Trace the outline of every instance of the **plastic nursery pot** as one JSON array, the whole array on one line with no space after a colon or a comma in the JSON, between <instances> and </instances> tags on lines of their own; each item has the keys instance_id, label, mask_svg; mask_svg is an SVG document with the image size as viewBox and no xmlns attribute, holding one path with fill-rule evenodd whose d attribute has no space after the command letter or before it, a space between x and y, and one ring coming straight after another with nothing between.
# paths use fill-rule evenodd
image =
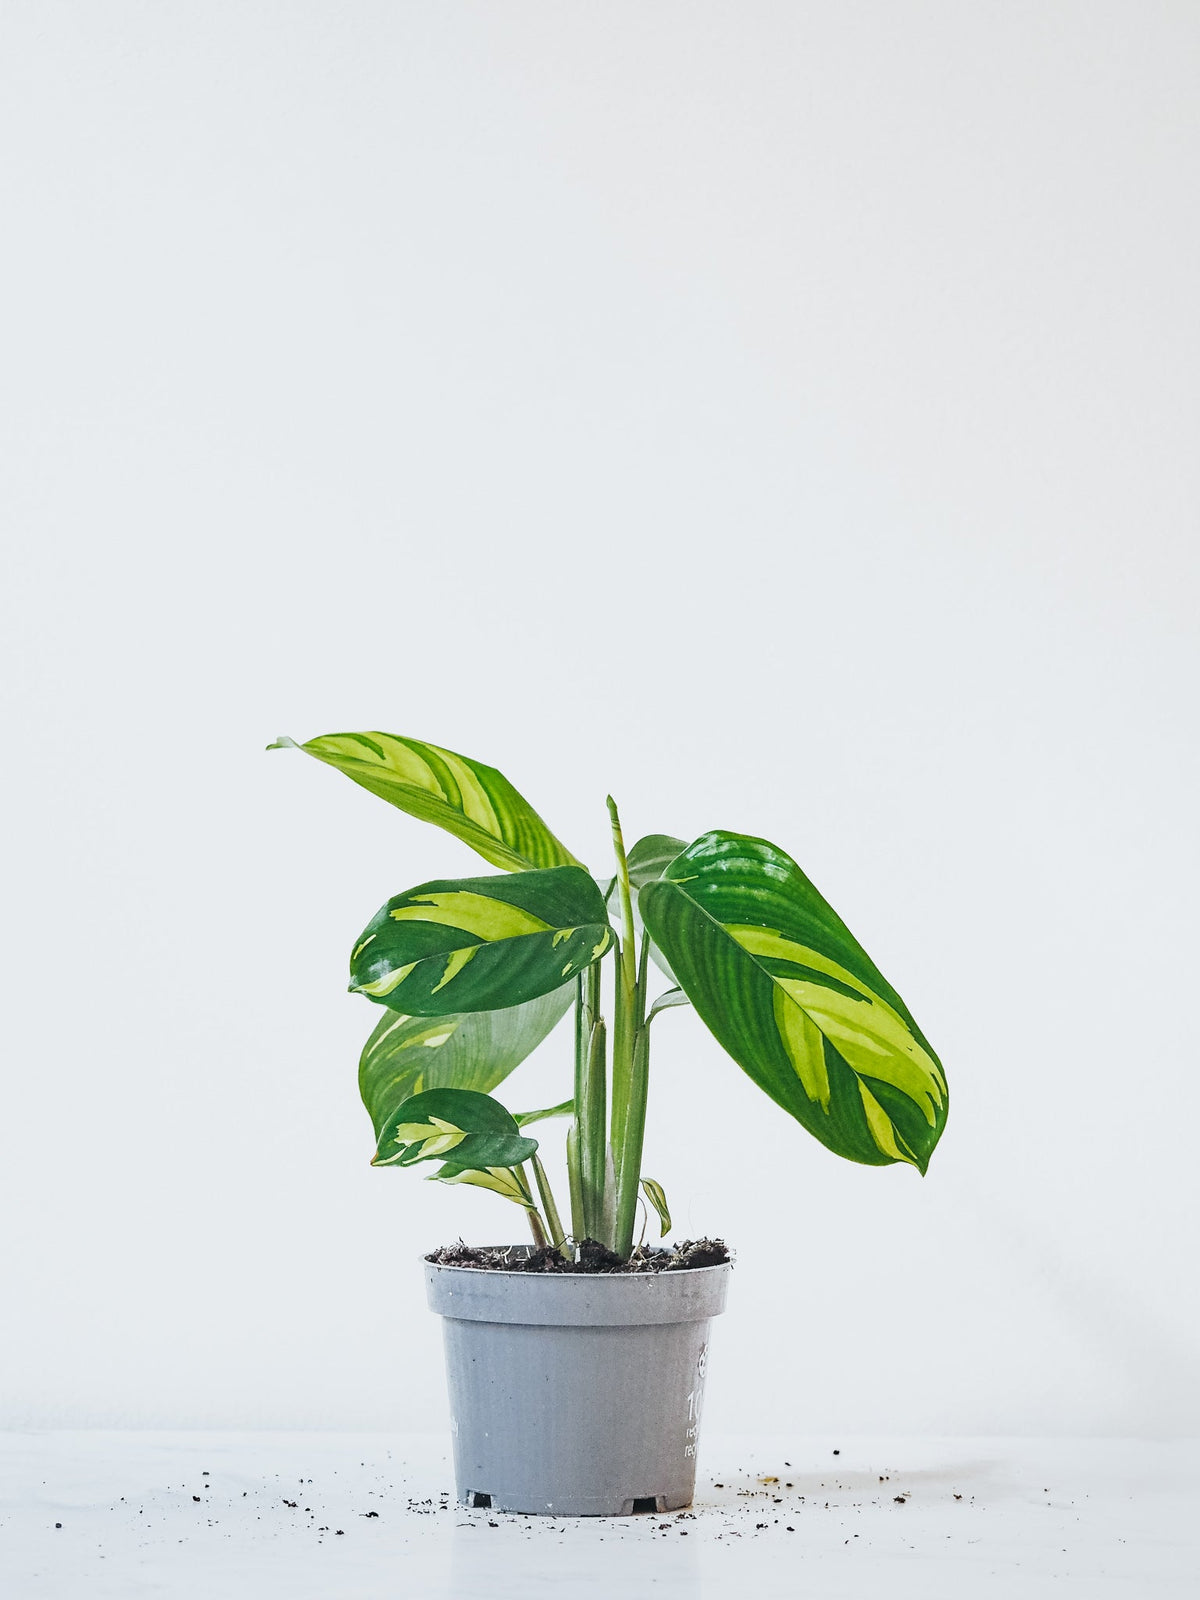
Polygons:
<instances>
[{"instance_id":1,"label":"plastic nursery pot","mask_svg":"<svg viewBox=\"0 0 1200 1600\"><path fill-rule=\"evenodd\" d=\"M711 1318L725 1307L730 1265L641 1274L542 1274L443 1265L424 1262L429 1305L443 1320L457 1494L460 1502L526 1514L617 1515L685 1508L692 1500ZM527 1255L530 1247L515 1246L512 1255Z\"/></svg>"}]
</instances>

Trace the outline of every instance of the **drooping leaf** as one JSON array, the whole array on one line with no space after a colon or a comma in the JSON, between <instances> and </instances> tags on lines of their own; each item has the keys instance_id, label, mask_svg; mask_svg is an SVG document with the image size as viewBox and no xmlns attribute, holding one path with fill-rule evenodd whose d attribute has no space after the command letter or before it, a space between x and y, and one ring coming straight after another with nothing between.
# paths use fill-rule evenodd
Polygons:
<instances>
[{"instance_id":1,"label":"drooping leaf","mask_svg":"<svg viewBox=\"0 0 1200 1600\"><path fill-rule=\"evenodd\" d=\"M787 853L762 840L717 830L703 836L672 862L665 877L646 885L639 894L642 914L704 1022L727 1051L761 1088L836 1154L867 1164L910 1163L924 1172L947 1119L947 1087L941 1064L901 999L837 915Z\"/></svg>"},{"instance_id":2,"label":"drooping leaf","mask_svg":"<svg viewBox=\"0 0 1200 1600\"><path fill-rule=\"evenodd\" d=\"M439 1016L519 1005L556 990L605 953L613 941L599 888L582 867L565 866L504 876L429 882L391 899L373 918L356 943L351 959L351 989L408 1016Z\"/></svg>"},{"instance_id":3,"label":"drooping leaf","mask_svg":"<svg viewBox=\"0 0 1200 1600\"><path fill-rule=\"evenodd\" d=\"M430 1175L432 1180L452 1184L463 1184L480 1187L496 1193L528 1210L536 1208L531 1194L523 1187L519 1178L512 1169L500 1167L481 1169L465 1169L449 1163Z\"/></svg>"},{"instance_id":4,"label":"drooping leaf","mask_svg":"<svg viewBox=\"0 0 1200 1600\"><path fill-rule=\"evenodd\" d=\"M470 1090L434 1089L409 1097L394 1109L383 1124L372 1166L408 1166L431 1159L449 1158L455 1166L473 1170L517 1166L537 1150L537 1141L523 1135L511 1114L490 1096Z\"/></svg>"},{"instance_id":5,"label":"drooping leaf","mask_svg":"<svg viewBox=\"0 0 1200 1600\"><path fill-rule=\"evenodd\" d=\"M642 1177L640 1183L643 1193L658 1215L660 1222L660 1237L665 1237L672 1227L672 1221L665 1193L661 1185L653 1179Z\"/></svg>"},{"instance_id":6,"label":"drooping leaf","mask_svg":"<svg viewBox=\"0 0 1200 1600\"><path fill-rule=\"evenodd\" d=\"M549 1108L514 1114L518 1125L523 1128L535 1122L556 1118L572 1116L574 1112L574 1100L570 1099Z\"/></svg>"},{"instance_id":7,"label":"drooping leaf","mask_svg":"<svg viewBox=\"0 0 1200 1600\"><path fill-rule=\"evenodd\" d=\"M441 827L472 847L492 865L511 871L579 864L517 790L496 769L429 743L380 732L328 734L300 744L283 735L267 749L297 748L342 772L352 780L408 814Z\"/></svg>"},{"instance_id":8,"label":"drooping leaf","mask_svg":"<svg viewBox=\"0 0 1200 1600\"><path fill-rule=\"evenodd\" d=\"M387 1116L407 1097L434 1088L468 1089L486 1093L495 1088L541 1043L570 1007L576 990L569 981L559 989L521 1005L499 1010L453 1014L432 1018L385 1011L364 1047L359 1064L359 1088L377 1137Z\"/></svg>"}]
</instances>

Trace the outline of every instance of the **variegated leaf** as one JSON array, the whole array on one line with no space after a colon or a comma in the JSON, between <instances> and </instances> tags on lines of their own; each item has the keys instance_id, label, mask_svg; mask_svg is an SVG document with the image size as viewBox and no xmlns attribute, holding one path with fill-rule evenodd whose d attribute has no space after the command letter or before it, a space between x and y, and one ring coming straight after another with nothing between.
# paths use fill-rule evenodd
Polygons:
<instances>
[{"instance_id":1,"label":"variegated leaf","mask_svg":"<svg viewBox=\"0 0 1200 1600\"><path fill-rule=\"evenodd\" d=\"M660 1222L660 1237L665 1237L672 1227L672 1220L664 1189L656 1180L642 1177L639 1182L644 1195L657 1214Z\"/></svg>"},{"instance_id":2,"label":"variegated leaf","mask_svg":"<svg viewBox=\"0 0 1200 1600\"><path fill-rule=\"evenodd\" d=\"M765 841L719 830L702 836L670 864L665 877L640 890L641 914L703 1020L732 1057L773 1098L834 1152L865 1164L910 1163L923 1172L945 1124L948 1098L943 1068L903 1002L840 919L788 854Z\"/></svg>"},{"instance_id":3,"label":"variegated leaf","mask_svg":"<svg viewBox=\"0 0 1200 1600\"><path fill-rule=\"evenodd\" d=\"M409 1097L394 1109L383 1124L372 1166L408 1166L431 1159L446 1158L456 1166L473 1170L513 1167L528 1159L537 1150L537 1141L522 1134L514 1118L492 1097L471 1090L435 1089Z\"/></svg>"},{"instance_id":4,"label":"variegated leaf","mask_svg":"<svg viewBox=\"0 0 1200 1600\"><path fill-rule=\"evenodd\" d=\"M449 1163L430 1175L432 1180L453 1184L463 1184L480 1187L501 1195L528 1210L536 1208L531 1194L523 1185L517 1174L510 1168L496 1167L484 1169L465 1169Z\"/></svg>"},{"instance_id":5,"label":"variegated leaf","mask_svg":"<svg viewBox=\"0 0 1200 1600\"><path fill-rule=\"evenodd\" d=\"M384 1012L363 1050L359 1065L359 1089L378 1138L384 1120L400 1102L417 1093L436 1088L454 1088L488 1092L502 1082L545 1038L570 1007L576 992L572 982L515 1008L432 1017Z\"/></svg>"},{"instance_id":6,"label":"variegated leaf","mask_svg":"<svg viewBox=\"0 0 1200 1600\"><path fill-rule=\"evenodd\" d=\"M517 790L496 769L434 745L384 732L326 734L299 745L285 735L266 748L297 748L344 773L356 783L410 815L442 827L473 848L492 865L511 871L579 864Z\"/></svg>"},{"instance_id":7,"label":"variegated leaf","mask_svg":"<svg viewBox=\"0 0 1200 1600\"><path fill-rule=\"evenodd\" d=\"M351 989L408 1016L444 1016L458 1012L488 1011L521 1004L556 990L604 954L613 939L598 886L580 866L565 866L494 877L430 882L392 899L379 911L357 941L351 959Z\"/></svg>"}]
</instances>

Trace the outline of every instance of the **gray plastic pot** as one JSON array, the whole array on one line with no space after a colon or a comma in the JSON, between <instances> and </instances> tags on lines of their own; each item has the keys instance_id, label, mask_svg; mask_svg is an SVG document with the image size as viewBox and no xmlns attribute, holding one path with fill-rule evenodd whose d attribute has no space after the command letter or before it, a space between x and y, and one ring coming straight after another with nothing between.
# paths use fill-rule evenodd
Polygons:
<instances>
[{"instance_id":1,"label":"gray plastic pot","mask_svg":"<svg viewBox=\"0 0 1200 1600\"><path fill-rule=\"evenodd\" d=\"M724 1310L730 1264L655 1274L541 1274L425 1264L429 1305L443 1320L458 1500L514 1512L568 1515L613 1515L682 1509L692 1501L711 1318Z\"/></svg>"}]
</instances>

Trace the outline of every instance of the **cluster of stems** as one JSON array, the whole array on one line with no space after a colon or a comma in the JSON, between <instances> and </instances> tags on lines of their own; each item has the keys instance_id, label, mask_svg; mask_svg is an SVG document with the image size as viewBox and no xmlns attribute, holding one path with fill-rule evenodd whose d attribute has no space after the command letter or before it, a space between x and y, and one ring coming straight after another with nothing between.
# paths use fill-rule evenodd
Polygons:
<instances>
[{"instance_id":1,"label":"cluster of stems","mask_svg":"<svg viewBox=\"0 0 1200 1600\"><path fill-rule=\"evenodd\" d=\"M649 1044L646 996L649 937L643 934L638 949L627 860L617 807L608 797L617 872L614 886L619 904L621 931L614 944L613 1023L611 1034L611 1078L609 1029L601 1012L601 962L595 962L576 979L574 1113L567 1143L572 1238L597 1240L626 1260L632 1252L640 1178L647 1101ZM569 1258L571 1251L543 1166L535 1154L531 1162L541 1210L537 1206L528 1176L518 1171L518 1179L526 1195L528 1219L536 1246L551 1245Z\"/></svg>"}]
</instances>

